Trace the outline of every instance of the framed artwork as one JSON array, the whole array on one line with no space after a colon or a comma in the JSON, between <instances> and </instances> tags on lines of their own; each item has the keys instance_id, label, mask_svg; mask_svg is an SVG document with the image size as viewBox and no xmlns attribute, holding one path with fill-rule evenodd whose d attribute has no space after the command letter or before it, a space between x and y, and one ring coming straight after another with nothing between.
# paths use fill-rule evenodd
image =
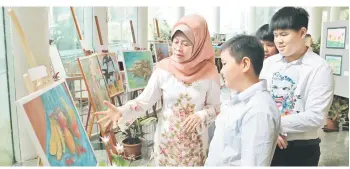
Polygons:
<instances>
[{"instance_id":1,"label":"framed artwork","mask_svg":"<svg viewBox=\"0 0 350 169\"><path fill-rule=\"evenodd\" d=\"M145 88L148 82L153 70L153 61L151 51L147 50L131 50L122 52L123 58L124 71L125 73L126 84L128 92L137 90Z\"/></svg>"},{"instance_id":2,"label":"framed artwork","mask_svg":"<svg viewBox=\"0 0 350 169\"><path fill-rule=\"evenodd\" d=\"M115 53L102 53L98 55L99 63L99 64L101 68L102 74L106 82L110 98L111 97L113 97L124 92L123 83L120 71L119 71L117 59Z\"/></svg>"},{"instance_id":3,"label":"framed artwork","mask_svg":"<svg viewBox=\"0 0 350 169\"><path fill-rule=\"evenodd\" d=\"M221 50L221 46L213 46L214 51L214 55L216 58L220 58Z\"/></svg>"},{"instance_id":4,"label":"framed artwork","mask_svg":"<svg viewBox=\"0 0 350 169\"><path fill-rule=\"evenodd\" d=\"M153 48L154 46L155 54L155 61L158 62L167 57L169 57L169 47L168 43L154 43Z\"/></svg>"},{"instance_id":5,"label":"framed artwork","mask_svg":"<svg viewBox=\"0 0 350 169\"><path fill-rule=\"evenodd\" d=\"M111 101L109 96L108 93L106 85L98 60L98 54L91 54L93 55L78 58L79 66L82 73L89 97L93 110L93 112L104 111L108 109L108 107L103 104L104 99L105 100L110 102ZM98 119L103 117L103 115L100 115L96 118ZM105 124L101 124L102 127Z\"/></svg>"},{"instance_id":6,"label":"framed artwork","mask_svg":"<svg viewBox=\"0 0 350 169\"><path fill-rule=\"evenodd\" d=\"M331 55L327 54L326 53L325 58L327 62L331 67L334 75L339 75L339 76L341 75L342 67L342 56L340 55Z\"/></svg>"},{"instance_id":7,"label":"framed artwork","mask_svg":"<svg viewBox=\"0 0 350 169\"><path fill-rule=\"evenodd\" d=\"M51 86L33 93L17 101L18 106L24 114L26 128L42 161L44 166L97 166L97 160L89 139L85 131L77 110L74 104L73 100L66 83L65 80L60 80L51 85Z\"/></svg>"},{"instance_id":8,"label":"framed artwork","mask_svg":"<svg viewBox=\"0 0 350 169\"><path fill-rule=\"evenodd\" d=\"M334 28L328 28L327 30L326 47L327 48L345 49L346 35L346 27L338 27Z\"/></svg>"}]
</instances>

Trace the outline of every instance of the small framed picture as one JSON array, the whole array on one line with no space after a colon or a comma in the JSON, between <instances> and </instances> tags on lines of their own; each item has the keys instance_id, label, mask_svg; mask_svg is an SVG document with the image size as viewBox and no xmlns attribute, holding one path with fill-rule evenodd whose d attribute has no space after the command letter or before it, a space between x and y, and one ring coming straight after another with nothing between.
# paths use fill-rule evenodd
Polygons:
<instances>
[{"instance_id":1,"label":"small framed picture","mask_svg":"<svg viewBox=\"0 0 350 169\"><path fill-rule=\"evenodd\" d=\"M346 35L346 27L335 27L333 28L328 28L327 30L326 47L327 48L344 49L345 49Z\"/></svg>"},{"instance_id":2,"label":"small framed picture","mask_svg":"<svg viewBox=\"0 0 350 169\"><path fill-rule=\"evenodd\" d=\"M342 67L342 56L340 55L335 55L327 54L326 53L325 58L327 62L331 67L334 75L336 75L340 76L341 75Z\"/></svg>"}]
</instances>

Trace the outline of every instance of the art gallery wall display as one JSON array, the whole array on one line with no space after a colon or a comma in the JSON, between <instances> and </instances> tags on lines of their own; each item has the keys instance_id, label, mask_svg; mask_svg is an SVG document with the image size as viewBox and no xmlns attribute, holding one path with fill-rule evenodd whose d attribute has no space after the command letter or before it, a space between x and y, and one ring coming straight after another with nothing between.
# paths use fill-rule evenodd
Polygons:
<instances>
[{"instance_id":1,"label":"art gallery wall display","mask_svg":"<svg viewBox=\"0 0 350 169\"><path fill-rule=\"evenodd\" d=\"M346 37L346 27L336 27L332 28L328 28L327 30L326 47L327 48L345 49Z\"/></svg>"},{"instance_id":2,"label":"art gallery wall display","mask_svg":"<svg viewBox=\"0 0 350 169\"><path fill-rule=\"evenodd\" d=\"M72 97L65 80L61 80L52 84L51 86L33 93L17 101L18 106L23 114L25 121L26 128L31 139L32 140L40 158L45 166L97 166L97 160L92 147L79 116L77 109L74 104Z\"/></svg>"},{"instance_id":3,"label":"art gallery wall display","mask_svg":"<svg viewBox=\"0 0 350 169\"><path fill-rule=\"evenodd\" d=\"M115 54L116 53L102 53L98 55L99 60L99 64L101 68L102 74L106 82L110 98L111 97L112 97L120 94L124 92L122 77L119 69L117 58Z\"/></svg>"},{"instance_id":4,"label":"art gallery wall display","mask_svg":"<svg viewBox=\"0 0 350 169\"><path fill-rule=\"evenodd\" d=\"M339 76L341 75L342 67L342 56L340 55L335 55L327 54L326 53L325 58L327 62L331 67L334 75L339 75Z\"/></svg>"},{"instance_id":5,"label":"art gallery wall display","mask_svg":"<svg viewBox=\"0 0 350 169\"><path fill-rule=\"evenodd\" d=\"M125 77L127 89L128 92L134 91L145 88L148 82L153 70L153 61L151 51L147 50L130 50L128 51L124 51L122 52Z\"/></svg>"}]
</instances>

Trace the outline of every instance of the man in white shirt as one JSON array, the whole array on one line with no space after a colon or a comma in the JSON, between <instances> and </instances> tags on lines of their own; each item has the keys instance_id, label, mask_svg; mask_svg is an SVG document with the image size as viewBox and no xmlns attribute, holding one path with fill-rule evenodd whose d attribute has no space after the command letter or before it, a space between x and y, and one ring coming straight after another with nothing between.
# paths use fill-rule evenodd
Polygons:
<instances>
[{"instance_id":1,"label":"man in white shirt","mask_svg":"<svg viewBox=\"0 0 350 169\"><path fill-rule=\"evenodd\" d=\"M266 88L266 81L259 81L259 75L263 65L264 55L264 51L262 46L258 39L253 36L243 35L238 35L227 42L222 46L221 59L223 66L221 72L225 82L225 86L237 92L230 100L222 101L221 112L217 117L215 124L216 128L210 145L208 157L204 166L270 166L274 151L276 147L280 124L280 117L279 112Z\"/></svg>"},{"instance_id":2,"label":"man in white shirt","mask_svg":"<svg viewBox=\"0 0 350 169\"><path fill-rule=\"evenodd\" d=\"M281 131L277 141L278 145L276 149L271 166L317 166L320 155L320 149L319 145L320 141L319 134L321 129L325 123L325 116L327 115L333 96L333 79L332 70L325 60L313 52L305 44L304 38L307 32L309 15L303 8L285 7L275 13L270 22L270 28L274 34L274 41L280 53L266 59L261 73L259 78L267 80L267 88L275 101L278 108L281 114Z\"/></svg>"}]
</instances>

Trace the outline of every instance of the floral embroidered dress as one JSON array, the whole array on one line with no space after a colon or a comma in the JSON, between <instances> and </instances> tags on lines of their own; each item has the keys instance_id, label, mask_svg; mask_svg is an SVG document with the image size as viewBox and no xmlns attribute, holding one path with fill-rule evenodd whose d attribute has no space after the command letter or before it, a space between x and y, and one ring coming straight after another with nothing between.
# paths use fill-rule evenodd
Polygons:
<instances>
[{"instance_id":1,"label":"floral embroidered dress","mask_svg":"<svg viewBox=\"0 0 350 169\"><path fill-rule=\"evenodd\" d=\"M185 84L177 79L175 76L160 68L156 68L151 77L146 88L139 97L126 103L126 104L117 108L122 112L122 117L118 123L119 127L123 130L129 124L139 117L145 115L146 110L148 110L163 96L163 106L161 111L158 115L158 122L155 135L154 146L154 158L156 166L203 166L207 156L208 144L208 127L214 122L216 117L220 110L220 86L213 80L202 80L189 84ZM195 132L185 133L183 125L184 119L193 114L197 114L200 118L202 122Z\"/></svg>"}]
</instances>

